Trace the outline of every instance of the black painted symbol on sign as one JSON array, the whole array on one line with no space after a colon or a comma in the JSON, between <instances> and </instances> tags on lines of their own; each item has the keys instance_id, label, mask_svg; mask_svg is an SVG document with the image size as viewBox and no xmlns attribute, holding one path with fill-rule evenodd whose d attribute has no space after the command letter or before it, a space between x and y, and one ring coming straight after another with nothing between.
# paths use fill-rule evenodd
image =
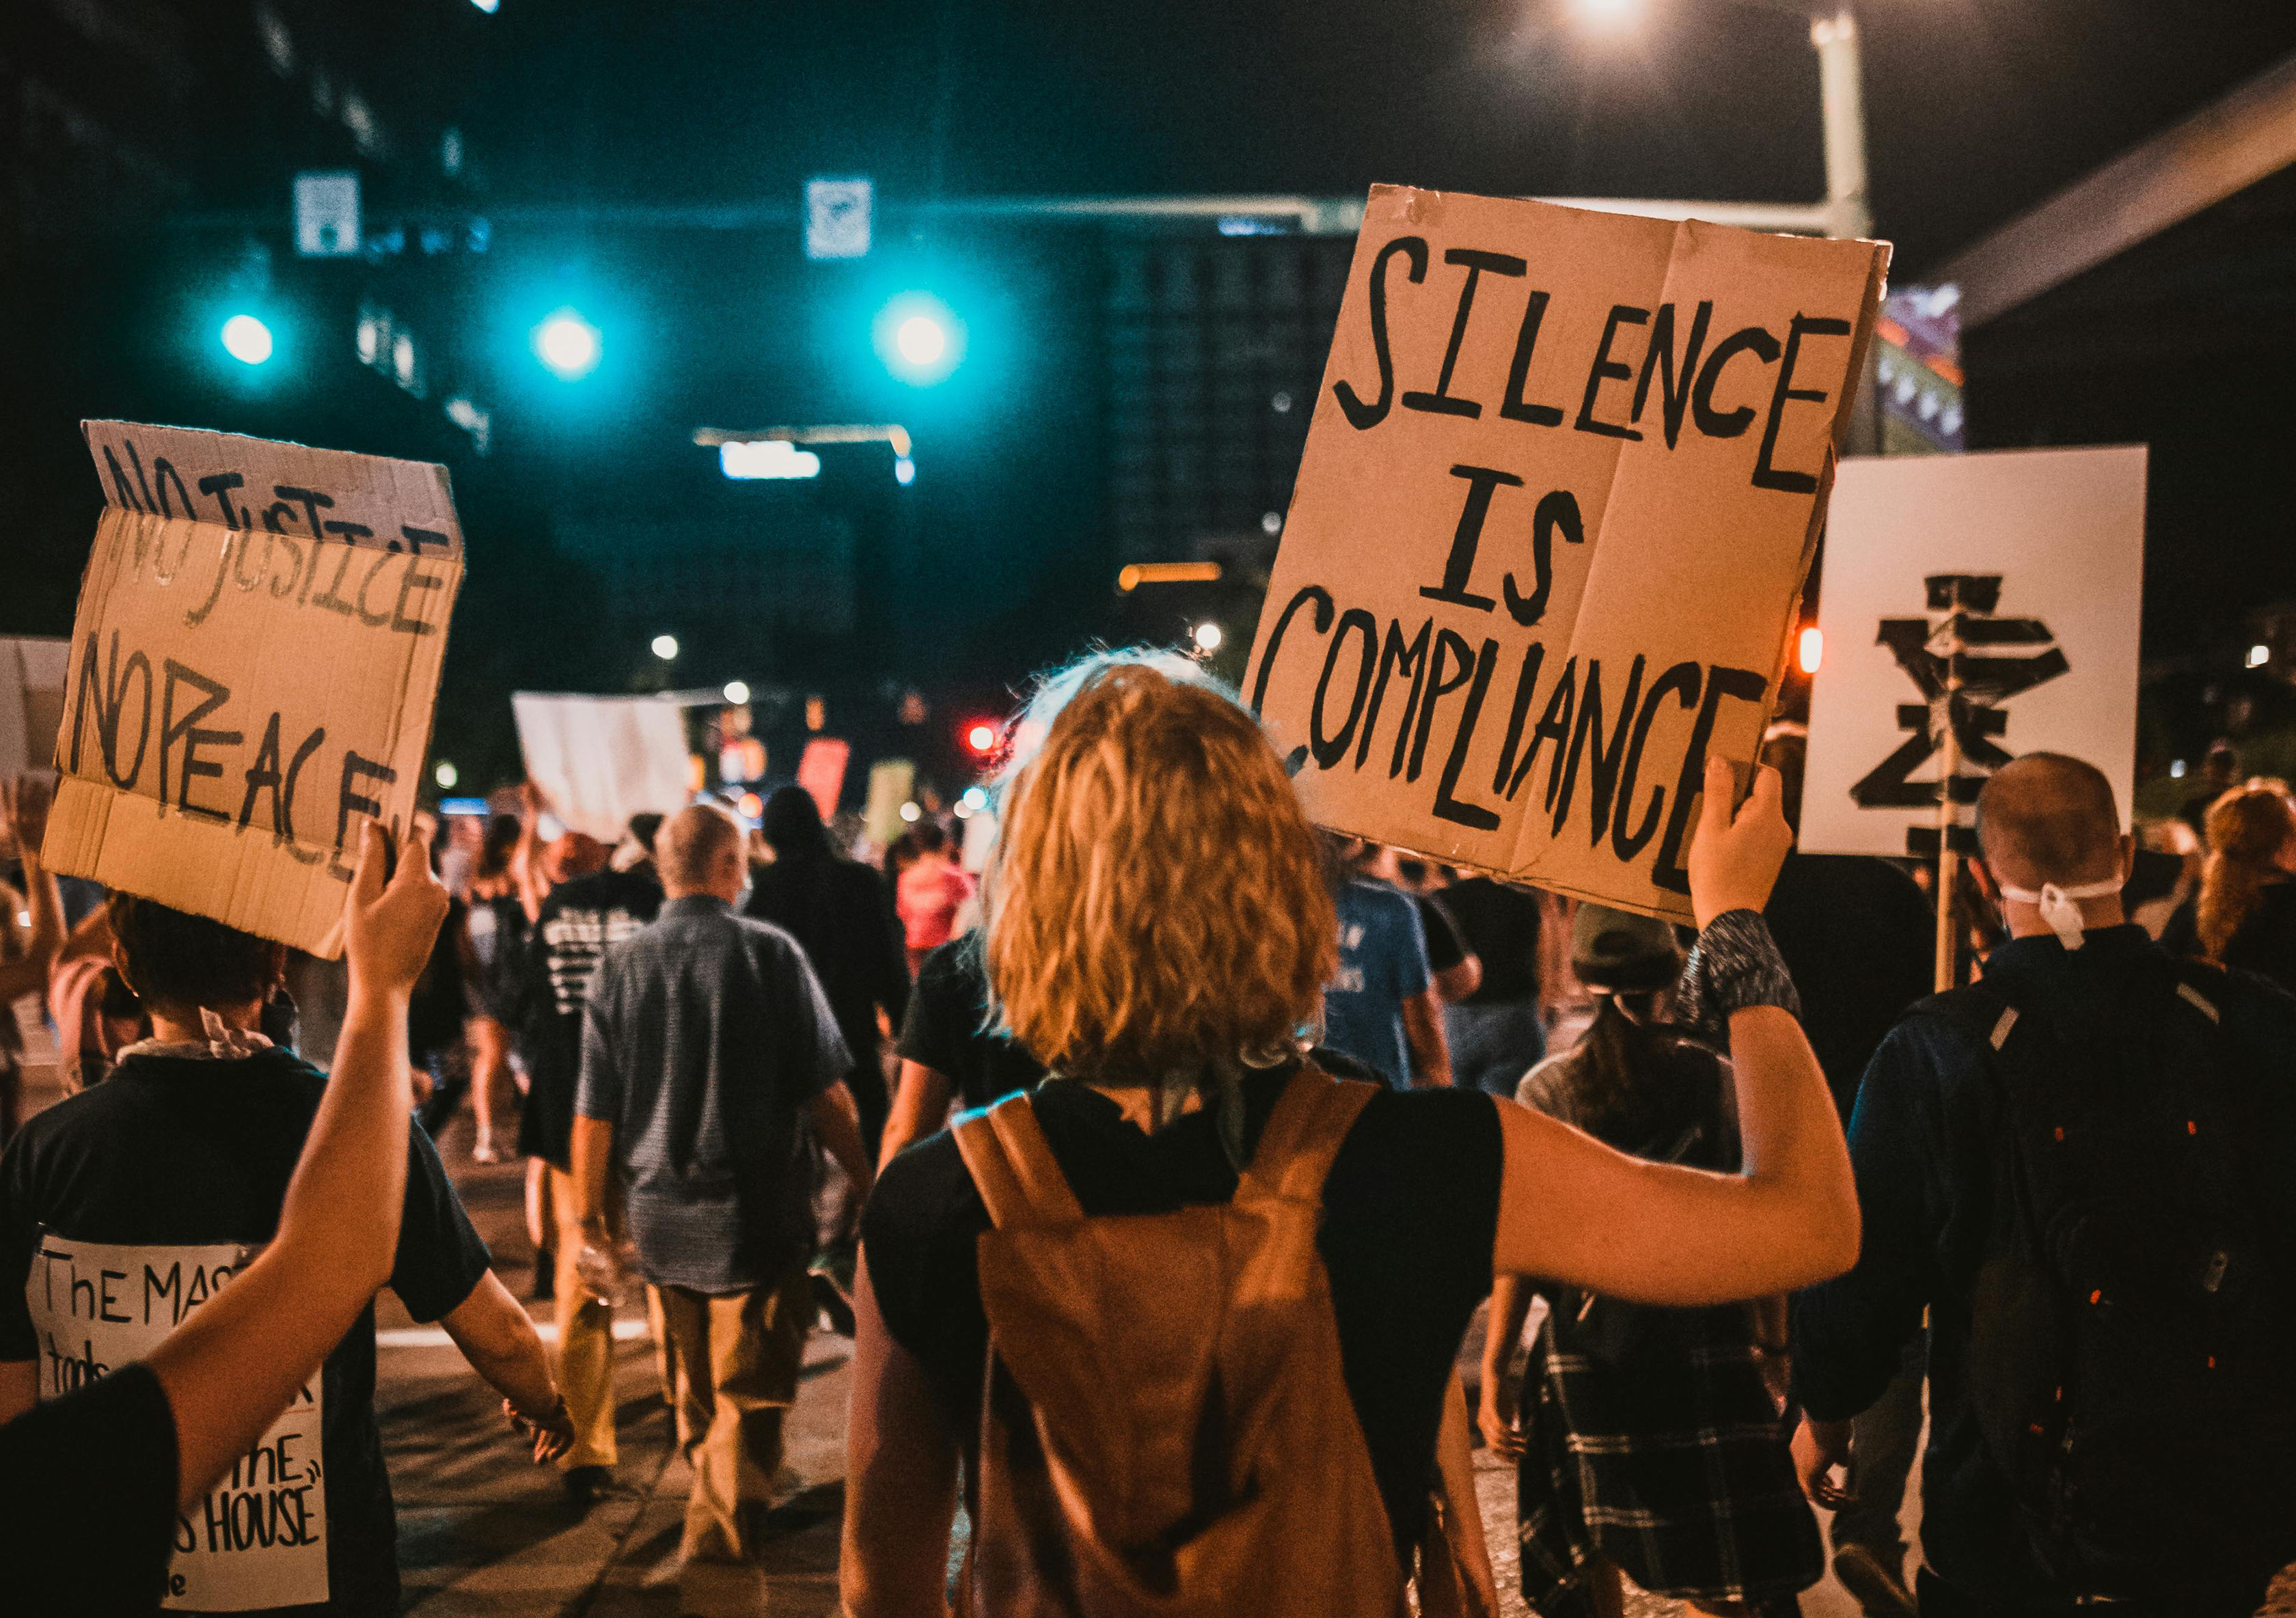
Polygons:
<instances>
[{"instance_id":1,"label":"black painted symbol on sign","mask_svg":"<svg viewBox=\"0 0 2296 1618\"><path fill-rule=\"evenodd\" d=\"M1877 638L1916 686L1923 701L1898 705L1896 719L1908 738L1849 792L1862 809L1929 808L1937 804L1938 785L1910 777L1940 749L1944 723L1950 723L1960 761L1949 790L1956 807L1974 803L1986 777L2013 757L2000 744L2010 718L1999 704L2069 671L2069 662L2046 624L2038 619L1997 617L2001 575L1944 575L1925 579L1928 612L1946 616L1934 625L1927 617L1881 620ZM1917 825L1908 831L1908 853L1925 858L1936 854L1937 828Z\"/></svg>"}]
</instances>

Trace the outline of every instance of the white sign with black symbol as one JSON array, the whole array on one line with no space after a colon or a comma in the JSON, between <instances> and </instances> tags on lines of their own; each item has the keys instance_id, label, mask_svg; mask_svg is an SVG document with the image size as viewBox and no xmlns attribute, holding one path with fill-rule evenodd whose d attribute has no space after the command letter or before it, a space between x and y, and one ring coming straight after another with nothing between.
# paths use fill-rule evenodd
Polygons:
<instances>
[{"instance_id":1,"label":"white sign with black symbol","mask_svg":"<svg viewBox=\"0 0 2296 1618\"><path fill-rule=\"evenodd\" d=\"M358 254L362 247L359 177L354 172L299 172L293 180L293 197L296 250L299 256L348 256Z\"/></svg>"},{"instance_id":2,"label":"white sign with black symbol","mask_svg":"<svg viewBox=\"0 0 2296 1618\"><path fill-rule=\"evenodd\" d=\"M872 243L873 182L865 178L816 178L806 182L806 255L814 260L865 258Z\"/></svg>"},{"instance_id":3,"label":"white sign with black symbol","mask_svg":"<svg viewBox=\"0 0 2296 1618\"><path fill-rule=\"evenodd\" d=\"M321 1456L322 1381L315 1375L247 1454L237 1460L205 1497L178 1512L163 1607L209 1612L234 1612L323 1603L329 1599L325 1493ZM25 1289L38 1347L37 1385L41 1400L62 1397L153 1351L189 1314L217 1294L253 1255L237 1244L135 1246L76 1241L42 1231Z\"/></svg>"},{"instance_id":4,"label":"white sign with black symbol","mask_svg":"<svg viewBox=\"0 0 2296 1618\"><path fill-rule=\"evenodd\" d=\"M1807 851L1928 858L1936 854L1939 784L1948 724L1954 741L1956 847L1972 850L1972 809L1986 778L2016 755L2046 750L2083 759L2106 773L2126 820L2133 790L2147 449L2138 447L1845 459L1838 472L1824 540L1819 617L1824 654L1813 690L1800 845Z\"/></svg>"}]
</instances>

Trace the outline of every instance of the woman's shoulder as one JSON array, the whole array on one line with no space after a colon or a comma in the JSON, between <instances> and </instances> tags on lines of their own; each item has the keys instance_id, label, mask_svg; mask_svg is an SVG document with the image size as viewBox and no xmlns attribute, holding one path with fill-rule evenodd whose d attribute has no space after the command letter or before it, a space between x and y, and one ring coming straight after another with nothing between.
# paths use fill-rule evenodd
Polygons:
<instances>
[{"instance_id":1,"label":"woman's shoulder","mask_svg":"<svg viewBox=\"0 0 2296 1618\"><path fill-rule=\"evenodd\" d=\"M986 1224L986 1211L961 1155L953 1129L944 1129L906 1148L887 1163L877 1179L863 1216L863 1238L873 1253L909 1259L921 1255L937 1242L952 1238L970 1242Z\"/></svg>"}]
</instances>

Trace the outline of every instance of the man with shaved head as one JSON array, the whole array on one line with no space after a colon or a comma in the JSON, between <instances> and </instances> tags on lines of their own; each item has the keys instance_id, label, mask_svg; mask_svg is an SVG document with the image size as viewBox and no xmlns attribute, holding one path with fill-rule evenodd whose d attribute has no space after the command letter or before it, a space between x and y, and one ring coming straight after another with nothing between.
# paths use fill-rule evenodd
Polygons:
<instances>
[{"instance_id":1,"label":"man with shaved head","mask_svg":"<svg viewBox=\"0 0 2296 1618\"><path fill-rule=\"evenodd\" d=\"M750 1559L783 1458L783 1424L796 1394L815 1304L807 1273L814 1243L808 1125L865 1193L873 1178L845 1076L852 1064L832 1014L801 949L781 929L734 914L747 876L742 825L725 809L707 804L690 807L664 824L655 845L666 899L656 921L606 951L586 1005L571 1148L576 1194L589 1245L608 1249L608 1179L617 1171L660 1344L679 1440L694 1470L681 1555L700 1561Z\"/></svg>"},{"instance_id":2,"label":"man with shaved head","mask_svg":"<svg viewBox=\"0 0 2296 1618\"><path fill-rule=\"evenodd\" d=\"M1894 1028L1865 1072L1849 1133L1865 1231L1858 1265L1795 1302L1793 1376L1806 1419L1794 1445L1807 1490L1820 1506L1846 1503L1834 1470L1852 1461L1849 1421L1880 1396L1927 1314L1930 1392L1919 1611L1924 1618L2070 1618L2099 1606L2136 1618L2253 1613L2274 1571L2296 1557L2296 1000L2259 977L2174 960L2125 917L2120 895L2134 858L2108 779L2084 760L2035 752L2001 768L1979 797L1977 880L2009 934L1986 958L1982 982L1923 1000Z\"/></svg>"}]
</instances>

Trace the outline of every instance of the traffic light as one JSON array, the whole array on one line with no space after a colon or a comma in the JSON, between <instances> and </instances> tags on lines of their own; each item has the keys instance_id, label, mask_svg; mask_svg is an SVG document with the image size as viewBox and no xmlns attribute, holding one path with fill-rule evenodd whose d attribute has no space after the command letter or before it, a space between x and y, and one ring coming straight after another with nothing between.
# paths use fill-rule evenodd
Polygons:
<instances>
[{"instance_id":1,"label":"traffic light","mask_svg":"<svg viewBox=\"0 0 2296 1618\"><path fill-rule=\"evenodd\" d=\"M986 759L996 752L1000 739L999 728L992 722L988 720L973 720L967 724L962 735L966 750L975 757Z\"/></svg>"}]
</instances>

